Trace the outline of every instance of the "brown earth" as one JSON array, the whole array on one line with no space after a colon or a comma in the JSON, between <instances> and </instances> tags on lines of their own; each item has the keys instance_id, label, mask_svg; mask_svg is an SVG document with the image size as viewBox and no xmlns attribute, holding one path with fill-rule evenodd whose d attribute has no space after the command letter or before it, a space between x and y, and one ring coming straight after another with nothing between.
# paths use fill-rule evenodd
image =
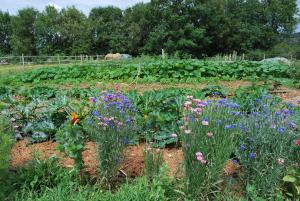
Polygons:
<instances>
[{"instance_id":1,"label":"brown earth","mask_svg":"<svg viewBox=\"0 0 300 201\"><path fill-rule=\"evenodd\" d=\"M64 155L57 150L57 143L49 141L47 142L32 144L25 140L16 142L14 146L11 153L11 167L16 168L21 166L33 159L35 154L41 159L44 159L51 156L55 155L60 158L60 163L64 166L69 168L73 166L73 160L64 156ZM143 173L144 163L144 159L143 155L144 149L144 144L141 144L137 146L132 146L128 147L125 151L125 158L121 165L120 170L128 176L131 177L139 176ZM180 169L183 158L182 150L173 148L171 149L162 149L164 161L170 169L171 175L175 175ZM85 171L93 175L97 174L97 167L96 148L94 142L87 142L85 146L85 151L83 152L84 168Z\"/></svg>"}]
</instances>

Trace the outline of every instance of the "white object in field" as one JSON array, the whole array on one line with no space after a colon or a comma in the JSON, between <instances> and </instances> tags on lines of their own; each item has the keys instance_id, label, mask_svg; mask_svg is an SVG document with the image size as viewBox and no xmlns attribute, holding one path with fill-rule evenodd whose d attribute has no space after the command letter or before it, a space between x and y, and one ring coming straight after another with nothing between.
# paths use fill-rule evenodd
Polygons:
<instances>
[{"instance_id":1,"label":"white object in field","mask_svg":"<svg viewBox=\"0 0 300 201\"><path fill-rule=\"evenodd\" d=\"M261 62L275 62L282 63L287 65L291 65L291 61L283 57L273 57L275 58L270 58L262 60Z\"/></svg>"}]
</instances>

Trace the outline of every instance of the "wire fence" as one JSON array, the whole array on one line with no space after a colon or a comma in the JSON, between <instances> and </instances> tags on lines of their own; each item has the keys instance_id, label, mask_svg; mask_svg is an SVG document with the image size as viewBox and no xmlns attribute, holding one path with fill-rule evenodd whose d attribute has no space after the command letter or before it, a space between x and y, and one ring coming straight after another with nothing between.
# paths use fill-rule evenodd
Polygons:
<instances>
[{"instance_id":1,"label":"wire fence","mask_svg":"<svg viewBox=\"0 0 300 201\"><path fill-rule=\"evenodd\" d=\"M100 61L104 60L105 55L86 55L66 56L62 55L50 56L28 56L22 55L20 56L10 56L0 57L0 65L20 65L24 66L26 65L47 64L58 64L77 63L96 63Z\"/></svg>"}]
</instances>

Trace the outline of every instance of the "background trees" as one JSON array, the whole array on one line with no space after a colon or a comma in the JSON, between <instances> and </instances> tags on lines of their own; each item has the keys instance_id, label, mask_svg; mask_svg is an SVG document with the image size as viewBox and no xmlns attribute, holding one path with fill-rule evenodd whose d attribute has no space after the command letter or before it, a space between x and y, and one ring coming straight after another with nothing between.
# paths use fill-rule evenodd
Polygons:
<instances>
[{"instance_id":1,"label":"background trees","mask_svg":"<svg viewBox=\"0 0 300 201\"><path fill-rule=\"evenodd\" d=\"M11 34L11 26L10 17L9 13L6 12L6 13L0 11L0 55L8 54L11 51L9 42Z\"/></svg>"},{"instance_id":2,"label":"background trees","mask_svg":"<svg viewBox=\"0 0 300 201\"><path fill-rule=\"evenodd\" d=\"M0 12L0 54L24 54L28 55L55 54L105 54L111 52L129 53L135 56L143 54L160 54L162 48L169 54L184 57L200 57L232 52L245 53L256 51L267 51L277 47L291 47L287 43L287 38L291 38L296 24L296 15L297 11L296 0L209 0L152 0L148 3L139 3L123 11L115 7L103 7L93 8L88 17L74 7L70 7L60 10L48 5L41 13L33 8L21 9L15 16L11 16L7 13Z\"/></svg>"},{"instance_id":3,"label":"background trees","mask_svg":"<svg viewBox=\"0 0 300 201\"><path fill-rule=\"evenodd\" d=\"M36 35L35 28L34 24L36 20L38 12L36 9L32 8L25 8L27 9L23 9L19 10L17 15L16 16L12 16L11 21L12 35L11 33L10 45L12 49L12 53L15 54L19 55L23 53L23 54L28 55L34 55L37 53L36 44Z\"/></svg>"}]
</instances>

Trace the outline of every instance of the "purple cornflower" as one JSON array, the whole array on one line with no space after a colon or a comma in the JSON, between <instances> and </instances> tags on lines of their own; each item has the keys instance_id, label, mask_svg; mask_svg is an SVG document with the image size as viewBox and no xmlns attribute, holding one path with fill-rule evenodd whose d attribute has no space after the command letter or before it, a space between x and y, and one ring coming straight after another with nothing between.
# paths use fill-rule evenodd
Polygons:
<instances>
[{"instance_id":1,"label":"purple cornflower","mask_svg":"<svg viewBox=\"0 0 300 201\"><path fill-rule=\"evenodd\" d=\"M217 101L219 102L217 103L223 104L227 103L227 100L225 99L221 99Z\"/></svg>"},{"instance_id":2,"label":"purple cornflower","mask_svg":"<svg viewBox=\"0 0 300 201\"><path fill-rule=\"evenodd\" d=\"M280 133L284 133L286 129L284 127L280 127L279 129L278 127L278 132Z\"/></svg>"},{"instance_id":3,"label":"purple cornflower","mask_svg":"<svg viewBox=\"0 0 300 201\"><path fill-rule=\"evenodd\" d=\"M240 147L241 150L244 151L247 149L246 145L244 144L243 143Z\"/></svg>"},{"instance_id":4,"label":"purple cornflower","mask_svg":"<svg viewBox=\"0 0 300 201\"><path fill-rule=\"evenodd\" d=\"M233 164L238 164L238 161L234 159L231 160Z\"/></svg>"},{"instance_id":5,"label":"purple cornflower","mask_svg":"<svg viewBox=\"0 0 300 201\"><path fill-rule=\"evenodd\" d=\"M251 160L255 158L256 158L256 153L251 152L249 155L249 159L251 159Z\"/></svg>"},{"instance_id":6,"label":"purple cornflower","mask_svg":"<svg viewBox=\"0 0 300 201\"><path fill-rule=\"evenodd\" d=\"M232 126L230 125L225 125L225 129L227 130L232 128Z\"/></svg>"},{"instance_id":7,"label":"purple cornflower","mask_svg":"<svg viewBox=\"0 0 300 201\"><path fill-rule=\"evenodd\" d=\"M98 111L94 110L93 112L92 110L92 115L95 116L99 116L99 115Z\"/></svg>"}]
</instances>

